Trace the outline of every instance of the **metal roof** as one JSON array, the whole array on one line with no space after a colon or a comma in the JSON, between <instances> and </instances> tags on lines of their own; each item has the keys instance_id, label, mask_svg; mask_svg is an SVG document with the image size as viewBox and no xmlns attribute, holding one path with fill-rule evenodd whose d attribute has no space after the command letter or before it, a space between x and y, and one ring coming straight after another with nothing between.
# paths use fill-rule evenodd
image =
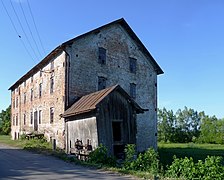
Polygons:
<instances>
[{"instance_id":1,"label":"metal roof","mask_svg":"<svg viewBox=\"0 0 224 180\"><path fill-rule=\"evenodd\" d=\"M115 86L110 87L93 93L86 95L82 97L76 102L68 109L62 115L64 118L81 114L95 110L98 104L106 97L111 93L116 90L118 91L129 100L138 111L138 113L142 113L147 110L142 109L119 85L115 85Z\"/></svg>"}]
</instances>

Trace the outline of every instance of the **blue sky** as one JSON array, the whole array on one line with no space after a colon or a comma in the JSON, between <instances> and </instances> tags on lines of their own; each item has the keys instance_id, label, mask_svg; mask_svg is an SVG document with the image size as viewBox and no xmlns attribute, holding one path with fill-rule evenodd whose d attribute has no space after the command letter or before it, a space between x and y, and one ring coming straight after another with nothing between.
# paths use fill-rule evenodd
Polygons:
<instances>
[{"instance_id":1,"label":"blue sky","mask_svg":"<svg viewBox=\"0 0 224 180\"><path fill-rule=\"evenodd\" d=\"M93 1L89 0L76 1L72 0L29 0L29 2L32 12L45 52L40 49L42 49L29 11L27 0L11 0L14 8L17 13L26 34L36 54L36 57L30 47L11 5L10 0L0 0L0 21L1 25L0 32L0 110L6 108L10 103L10 93L7 89L52 50L62 43L76 36L122 17L125 19L164 71L163 75L158 76L158 104L160 108L165 107L174 111L185 106L200 111L204 111L209 115L215 115L219 118L224 118L224 85L223 81L224 73L224 0L143 0L139 1L135 0L117 0L109 1L97 0ZM37 45L40 50L40 56L36 49L21 9L22 6ZM1 2L3 2L8 11L21 38L19 38L12 25ZM30 57L22 44L22 40L26 45L28 50L32 57Z\"/></svg>"}]
</instances>

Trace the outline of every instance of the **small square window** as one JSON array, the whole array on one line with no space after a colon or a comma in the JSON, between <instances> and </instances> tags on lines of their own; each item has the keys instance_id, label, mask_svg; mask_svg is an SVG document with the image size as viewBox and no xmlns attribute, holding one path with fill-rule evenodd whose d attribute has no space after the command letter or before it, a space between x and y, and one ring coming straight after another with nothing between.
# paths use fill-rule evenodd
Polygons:
<instances>
[{"instance_id":1,"label":"small square window","mask_svg":"<svg viewBox=\"0 0 224 180\"><path fill-rule=\"evenodd\" d=\"M98 54L99 52L98 61L101 65L102 64L106 64L106 49L101 47L99 47L98 52L99 50Z\"/></svg>"},{"instance_id":2,"label":"small square window","mask_svg":"<svg viewBox=\"0 0 224 180\"><path fill-rule=\"evenodd\" d=\"M106 88L106 78L104 77L98 77L98 90L101 90Z\"/></svg>"},{"instance_id":3,"label":"small square window","mask_svg":"<svg viewBox=\"0 0 224 180\"><path fill-rule=\"evenodd\" d=\"M129 66L130 69L131 74L132 73L136 73L137 65L137 60L134 58L129 58L129 62L130 68Z\"/></svg>"},{"instance_id":4,"label":"small square window","mask_svg":"<svg viewBox=\"0 0 224 180\"><path fill-rule=\"evenodd\" d=\"M130 95L134 100L136 97L136 84L132 83L130 83Z\"/></svg>"}]
</instances>

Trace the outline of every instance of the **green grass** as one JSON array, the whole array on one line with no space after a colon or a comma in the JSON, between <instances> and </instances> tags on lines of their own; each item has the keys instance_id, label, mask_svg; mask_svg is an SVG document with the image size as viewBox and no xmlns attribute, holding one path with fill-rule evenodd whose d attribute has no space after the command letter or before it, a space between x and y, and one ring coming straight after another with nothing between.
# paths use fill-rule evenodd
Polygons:
<instances>
[{"instance_id":1,"label":"green grass","mask_svg":"<svg viewBox=\"0 0 224 180\"><path fill-rule=\"evenodd\" d=\"M176 155L176 157L181 158L188 157L192 157L196 163L198 160L202 160L204 161L207 156L221 156L224 158L224 145L212 144L201 144L187 143L183 144L177 143L173 143L167 144L163 143L159 143L158 146L158 150L161 164L165 167L171 164L173 160L173 156ZM224 164L224 160L223 161L223 166Z\"/></svg>"}]
</instances>

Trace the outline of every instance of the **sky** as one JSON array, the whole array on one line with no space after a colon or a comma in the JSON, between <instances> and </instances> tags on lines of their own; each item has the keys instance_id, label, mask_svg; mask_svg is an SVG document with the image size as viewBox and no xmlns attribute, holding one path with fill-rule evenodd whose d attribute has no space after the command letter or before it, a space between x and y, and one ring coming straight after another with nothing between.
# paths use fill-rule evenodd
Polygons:
<instances>
[{"instance_id":1,"label":"sky","mask_svg":"<svg viewBox=\"0 0 224 180\"><path fill-rule=\"evenodd\" d=\"M131 27L136 34L163 70L164 74L158 76L158 104L159 108L171 109L175 112L179 109L186 107L199 111L203 111L210 116L214 115L220 118L224 118L224 20L224 0L115 0L111 1L93 0L10 0L0 0L0 98L0 110L5 109L10 105L10 92L8 88L40 61L57 46L70 39L103 25L123 17Z\"/></svg>"}]
</instances>

